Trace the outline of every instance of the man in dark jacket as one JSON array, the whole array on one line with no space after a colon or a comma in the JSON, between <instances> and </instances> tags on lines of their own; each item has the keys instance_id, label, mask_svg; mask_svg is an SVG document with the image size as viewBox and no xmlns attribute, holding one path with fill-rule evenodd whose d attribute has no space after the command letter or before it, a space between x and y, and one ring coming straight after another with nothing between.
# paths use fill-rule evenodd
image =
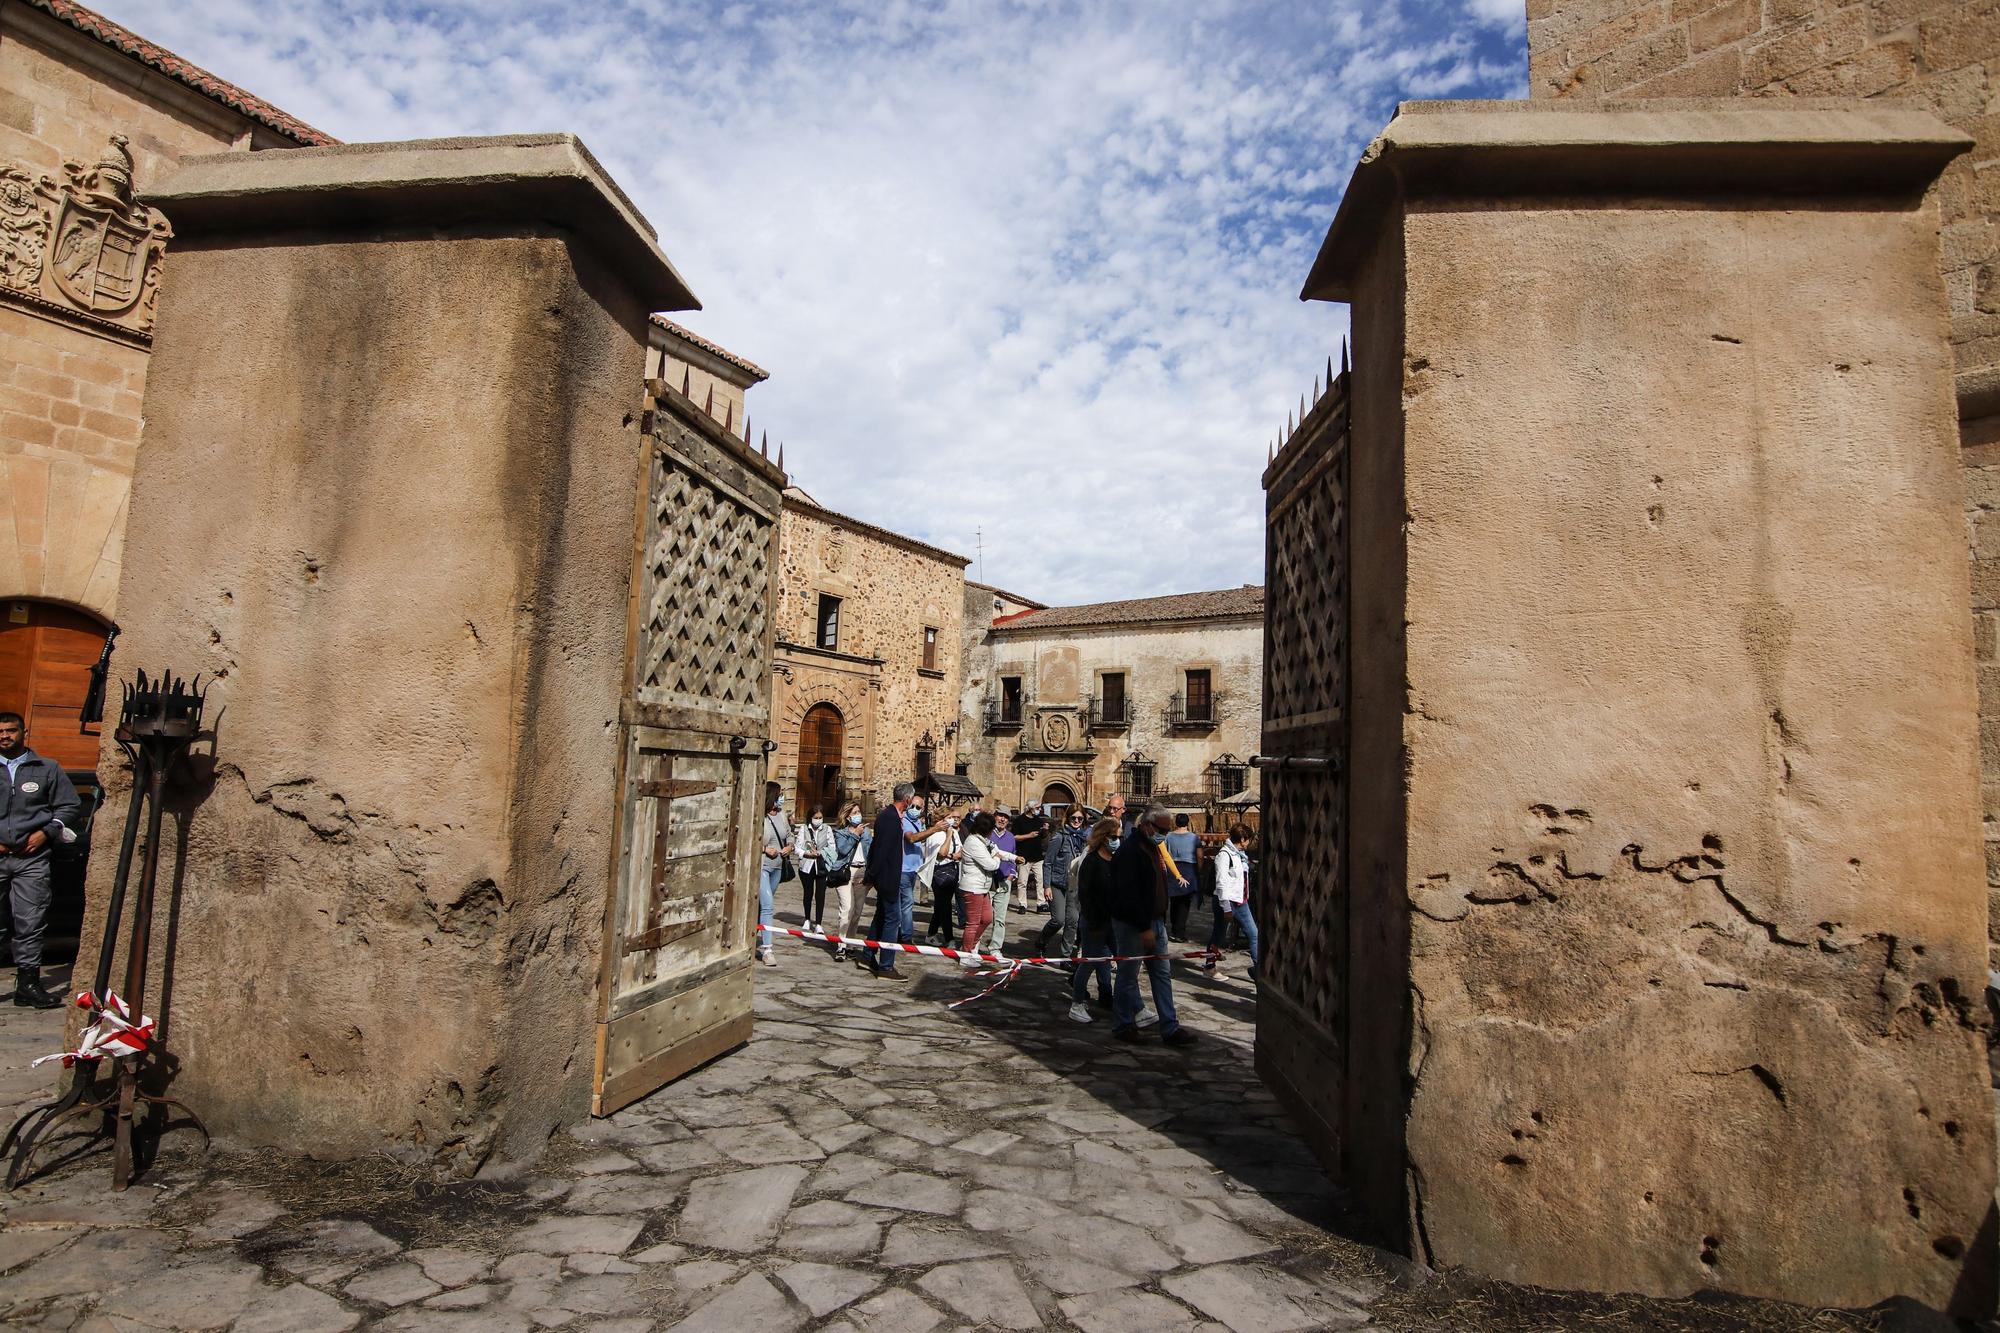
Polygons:
<instances>
[{"instance_id":1,"label":"man in dark jacket","mask_svg":"<svg viewBox=\"0 0 2000 1333\"><path fill-rule=\"evenodd\" d=\"M1112 862L1109 904L1116 951L1121 956L1150 955L1167 946L1168 872L1163 844L1173 822L1167 811L1154 807L1136 821L1132 833L1123 840ZM1197 1038L1179 1025L1173 1000L1169 960L1163 956L1145 961L1163 1043L1174 1046L1192 1045ZM1130 1043L1141 1040L1137 1020L1141 1007L1138 985L1139 961L1118 962L1113 999L1113 1037Z\"/></svg>"},{"instance_id":2,"label":"man in dark jacket","mask_svg":"<svg viewBox=\"0 0 2000 1333\"><path fill-rule=\"evenodd\" d=\"M26 725L19 713L0 712L0 901L11 910L0 911L0 941L4 941L11 925L16 970L14 1005L45 1009L61 1006L62 998L43 989L40 983L43 935L51 896L51 842L74 842L81 809L79 798L62 767L25 747Z\"/></svg>"},{"instance_id":3,"label":"man in dark jacket","mask_svg":"<svg viewBox=\"0 0 2000 1333\"><path fill-rule=\"evenodd\" d=\"M912 784L905 782L893 788L891 803L877 810L863 884L874 886L878 901L869 937L885 943L913 941L913 898L916 874L922 863L924 840L946 828L946 817L940 814L933 824L924 825L924 807ZM907 976L895 965L899 952L885 947L879 950L863 950L858 962L884 980L905 981Z\"/></svg>"}]
</instances>

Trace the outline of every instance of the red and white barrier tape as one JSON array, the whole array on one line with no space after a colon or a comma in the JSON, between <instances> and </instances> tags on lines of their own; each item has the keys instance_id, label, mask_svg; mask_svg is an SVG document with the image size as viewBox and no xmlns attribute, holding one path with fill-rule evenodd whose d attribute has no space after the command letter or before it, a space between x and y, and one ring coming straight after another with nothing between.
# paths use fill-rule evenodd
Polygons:
<instances>
[{"instance_id":1,"label":"red and white barrier tape","mask_svg":"<svg viewBox=\"0 0 2000 1333\"><path fill-rule=\"evenodd\" d=\"M1078 958L1066 957L1045 957L1011 958L1003 955L911 943L848 938L835 934L774 925L756 927L759 933L784 934L816 942L825 942L846 947L876 950L891 949L913 954L992 963L1002 968L1036 965L1057 966L1182 958L1202 958L1207 956L1206 950L1192 950L1180 955L1161 953L1142 955L1109 955Z\"/></svg>"},{"instance_id":2,"label":"red and white barrier tape","mask_svg":"<svg viewBox=\"0 0 2000 1333\"><path fill-rule=\"evenodd\" d=\"M94 1060L138 1054L147 1049L155 1036L155 1023L152 1017L142 1015L137 1023L131 1021L129 1008L118 994L107 992L101 1005L90 991L76 995L75 1005L92 1011L92 1019L83 1031L78 1050L51 1054L32 1060L31 1068L59 1059L67 1069L81 1060Z\"/></svg>"},{"instance_id":3,"label":"red and white barrier tape","mask_svg":"<svg viewBox=\"0 0 2000 1333\"><path fill-rule=\"evenodd\" d=\"M1192 950L1180 955L1161 953L1142 955L1108 955L1076 958L1052 957L1011 958L1001 955L936 946L866 939L856 940L834 934L773 925L757 927L760 933L783 934L807 940L872 950L891 949L918 955L991 963L996 967L968 972L973 977L999 976L986 990L950 1003L947 1008L955 1008L986 997L1010 983L1025 969L1031 967L1065 967L1117 962L1207 958L1208 950Z\"/></svg>"}]
</instances>

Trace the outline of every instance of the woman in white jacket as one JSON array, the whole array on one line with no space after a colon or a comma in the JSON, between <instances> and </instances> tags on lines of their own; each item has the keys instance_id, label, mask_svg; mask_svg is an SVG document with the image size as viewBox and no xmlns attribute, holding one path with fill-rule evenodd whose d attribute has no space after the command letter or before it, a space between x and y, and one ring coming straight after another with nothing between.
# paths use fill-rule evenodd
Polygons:
<instances>
[{"instance_id":1,"label":"woman in white jacket","mask_svg":"<svg viewBox=\"0 0 2000 1333\"><path fill-rule=\"evenodd\" d=\"M1239 823L1229 830L1227 840L1215 856L1216 909L1208 943L1204 972L1211 977L1223 977L1218 965L1221 943L1225 937L1228 921L1233 917L1244 931L1251 957L1249 977L1254 983L1258 978L1259 938L1256 924L1247 901L1247 889L1250 866L1248 851L1253 835L1247 827Z\"/></svg>"},{"instance_id":2,"label":"woman in white jacket","mask_svg":"<svg viewBox=\"0 0 2000 1333\"><path fill-rule=\"evenodd\" d=\"M1003 862L1018 860L1016 854L997 849L990 840L996 824L992 814L981 811L968 820L960 857L959 892L964 902L966 923L960 948L968 955L974 951L982 934L992 923L992 901L993 883ZM966 958L960 960L967 967L978 966L977 959Z\"/></svg>"},{"instance_id":3,"label":"woman in white jacket","mask_svg":"<svg viewBox=\"0 0 2000 1333\"><path fill-rule=\"evenodd\" d=\"M810 822L798 825L794 836L795 865L802 884L804 927L809 932L823 931L822 921L828 878L828 868L836 858L835 831L826 823L822 809L815 808L810 811Z\"/></svg>"}]
</instances>

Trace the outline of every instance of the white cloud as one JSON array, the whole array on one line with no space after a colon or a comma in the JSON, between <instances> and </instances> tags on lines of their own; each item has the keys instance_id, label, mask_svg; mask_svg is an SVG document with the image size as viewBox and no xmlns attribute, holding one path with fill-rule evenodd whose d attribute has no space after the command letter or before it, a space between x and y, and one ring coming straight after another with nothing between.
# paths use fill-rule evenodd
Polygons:
<instances>
[{"instance_id":1,"label":"white cloud","mask_svg":"<svg viewBox=\"0 0 2000 1333\"><path fill-rule=\"evenodd\" d=\"M579 133L646 213L707 308L683 322L773 371L748 399L755 426L785 440L793 475L827 505L970 555L978 532L987 579L1046 600L1083 600L1222 586L1262 579L1260 474L1267 442L1345 334L1345 309L1295 299L1354 159L1402 95L1517 96L1526 83L1517 0L1433 0L1124 5L1077 0L689 4L665 0L562 6L516 0L352 0L211 0L202 6L98 0L110 16L346 140L565 129Z\"/></svg>"}]
</instances>

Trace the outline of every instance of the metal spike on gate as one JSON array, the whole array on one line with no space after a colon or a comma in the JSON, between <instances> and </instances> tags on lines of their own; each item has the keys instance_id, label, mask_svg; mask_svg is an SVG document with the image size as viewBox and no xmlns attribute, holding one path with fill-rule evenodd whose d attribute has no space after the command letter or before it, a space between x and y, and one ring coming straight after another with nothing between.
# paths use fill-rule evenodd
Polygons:
<instances>
[{"instance_id":1,"label":"metal spike on gate","mask_svg":"<svg viewBox=\"0 0 2000 1333\"><path fill-rule=\"evenodd\" d=\"M770 455L768 439L768 432L765 432L762 438L760 449L762 456L768 459Z\"/></svg>"},{"instance_id":2,"label":"metal spike on gate","mask_svg":"<svg viewBox=\"0 0 2000 1333\"><path fill-rule=\"evenodd\" d=\"M709 387L707 397L704 406L704 413L712 416L712 410L714 395L714 387L712 382Z\"/></svg>"},{"instance_id":3,"label":"metal spike on gate","mask_svg":"<svg viewBox=\"0 0 2000 1333\"><path fill-rule=\"evenodd\" d=\"M777 466L781 473L784 471L784 446L781 440L778 452L777 461Z\"/></svg>"},{"instance_id":4,"label":"metal spike on gate","mask_svg":"<svg viewBox=\"0 0 2000 1333\"><path fill-rule=\"evenodd\" d=\"M1328 356L1326 370L1328 391L1331 392L1334 386L1334 375L1331 355Z\"/></svg>"},{"instance_id":5,"label":"metal spike on gate","mask_svg":"<svg viewBox=\"0 0 2000 1333\"><path fill-rule=\"evenodd\" d=\"M727 400L725 406L726 408L724 426L725 432L733 434L733 400Z\"/></svg>"},{"instance_id":6,"label":"metal spike on gate","mask_svg":"<svg viewBox=\"0 0 2000 1333\"><path fill-rule=\"evenodd\" d=\"M1312 401L1317 404L1322 395L1319 377L1316 371L1312 395Z\"/></svg>"},{"instance_id":7,"label":"metal spike on gate","mask_svg":"<svg viewBox=\"0 0 2000 1333\"><path fill-rule=\"evenodd\" d=\"M684 372L683 383L680 391L682 396L691 400L691 367L684 367Z\"/></svg>"},{"instance_id":8,"label":"metal spike on gate","mask_svg":"<svg viewBox=\"0 0 2000 1333\"><path fill-rule=\"evenodd\" d=\"M1343 376L1347 375L1350 369L1348 342L1347 338L1343 336L1342 346L1341 369Z\"/></svg>"}]
</instances>

